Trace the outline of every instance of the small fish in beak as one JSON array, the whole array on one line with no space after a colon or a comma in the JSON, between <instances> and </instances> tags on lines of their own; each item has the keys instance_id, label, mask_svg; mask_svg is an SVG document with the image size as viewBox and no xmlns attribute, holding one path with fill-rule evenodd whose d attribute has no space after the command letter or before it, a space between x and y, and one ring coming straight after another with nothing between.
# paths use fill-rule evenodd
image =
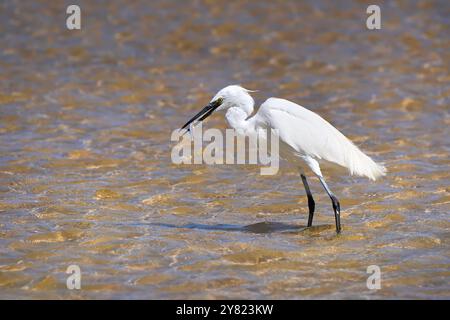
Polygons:
<instances>
[{"instance_id":1,"label":"small fish in beak","mask_svg":"<svg viewBox=\"0 0 450 320\"><path fill-rule=\"evenodd\" d=\"M214 112L221 104L223 100L224 99L220 98L216 100L211 102L193 117L187 122L184 124L180 130L186 129L189 126L185 133L190 131L190 124L194 125L204 120Z\"/></svg>"}]
</instances>

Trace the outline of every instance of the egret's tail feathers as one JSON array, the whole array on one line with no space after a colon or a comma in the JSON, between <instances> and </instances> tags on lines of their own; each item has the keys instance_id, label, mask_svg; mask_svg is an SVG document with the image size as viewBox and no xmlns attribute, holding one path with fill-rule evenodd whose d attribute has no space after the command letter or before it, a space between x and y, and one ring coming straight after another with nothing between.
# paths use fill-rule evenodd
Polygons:
<instances>
[{"instance_id":1,"label":"egret's tail feathers","mask_svg":"<svg viewBox=\"0 0 450 320\"><path fill-rule=\"evenodd\" d=\"M368 178L374 181L381 177L386 175L387 170L384 166L375 162L368 156L361 151L358 147L354 146L351 151L347 158L347 167L352 175L363 176Z\"/></svg>"}]
</instances>

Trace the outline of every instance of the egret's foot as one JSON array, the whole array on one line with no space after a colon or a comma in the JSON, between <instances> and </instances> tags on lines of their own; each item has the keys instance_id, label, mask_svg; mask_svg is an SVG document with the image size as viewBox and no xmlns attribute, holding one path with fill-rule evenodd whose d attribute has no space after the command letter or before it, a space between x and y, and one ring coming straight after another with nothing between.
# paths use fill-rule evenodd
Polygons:
<instances>
[{"instance_id":1,"label":"egret's foot","mask_svg":"<svg viewBox=\"0 0 450 320\"><path fill-rule=\"evenodd\" d=\"M340 204L337 198L333 195L331 197L333 209L334 210L336 226L336 232L339 234L341 232L340 213Z\"/></svg>"},{"instance_id":2,"label":"egret's foot","mask_svg":"<svg viewBox=\"0 0 450 320\"><path fill-rule=\"evenodd\" d=\"M310 227L312 226L312 224L315 208L315 202L312 197L308 197L308 200L309 214L307 226Z\"/></svg>"},{"instance_id":3,"label":"egret's foot","mask_svg":"<svg viewBox=\"0 0 450 320\"><path fill-rule=\"evenodd\" d=\"M308 202L309 213L307 227L311 227L312 225L313 218L315 209L315 202L314 200L308 184L306 176L303 174L301 174L301 178L304 185L307 196Z\"/></svg>"}]
</instances>

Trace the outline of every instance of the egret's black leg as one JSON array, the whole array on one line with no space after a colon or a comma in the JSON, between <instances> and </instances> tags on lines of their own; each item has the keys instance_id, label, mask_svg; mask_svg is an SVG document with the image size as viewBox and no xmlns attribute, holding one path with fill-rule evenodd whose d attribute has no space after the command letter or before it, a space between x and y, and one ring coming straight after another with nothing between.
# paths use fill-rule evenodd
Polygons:
<instances>
[{"instance_id":1,"label":"egret's black leg","mask_svg":"<svg viewBox=\"0 0 450 320\"><path fill-rule=\"evenodd\" d=\"M340 215L340 204L336 196L331 191L323 178L324 177L319 176L320 181L327 193L331 199L333 208L335 215L336 228L336 232L339 233L341 232Z\"/></svg>"},{"instance_id":2,"label":"egret's black leg","mask_svg":"<svg viewBox=\"0 0 450 320\"><path fill-rule=\"evenodd\" d=\"M308 222L307 226L311 228L312 224L314 214L315 206L315 202L314 200L311 192L305 175L301 174L302 181L307 195L308 201L309 213Z\"/></svg>"}]
</instances>

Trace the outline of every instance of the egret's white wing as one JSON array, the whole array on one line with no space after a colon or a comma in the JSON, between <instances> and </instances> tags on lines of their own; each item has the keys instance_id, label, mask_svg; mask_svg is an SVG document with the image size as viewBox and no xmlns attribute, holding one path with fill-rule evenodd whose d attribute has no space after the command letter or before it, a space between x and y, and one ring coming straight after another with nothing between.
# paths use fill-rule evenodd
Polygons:
<instances>
[{"instance_id":1,"label":"egret's white wing","mask_svg":"<svg viewBox=\"0 0 450 320\"><path fill-rule=\"evenodd\" d=\"M360 150L347 138L328 122L317 114L299 105L284 99L274 98L268 98L261 106L257 114L258 122L274 129L278 129L281 141L290 146L299 156L308 157L318 160L323 159L341 166L348 168L351 174L366 176L374 180L385 173L385 168L377 164Z\"/></svg>"}]
</instances>

